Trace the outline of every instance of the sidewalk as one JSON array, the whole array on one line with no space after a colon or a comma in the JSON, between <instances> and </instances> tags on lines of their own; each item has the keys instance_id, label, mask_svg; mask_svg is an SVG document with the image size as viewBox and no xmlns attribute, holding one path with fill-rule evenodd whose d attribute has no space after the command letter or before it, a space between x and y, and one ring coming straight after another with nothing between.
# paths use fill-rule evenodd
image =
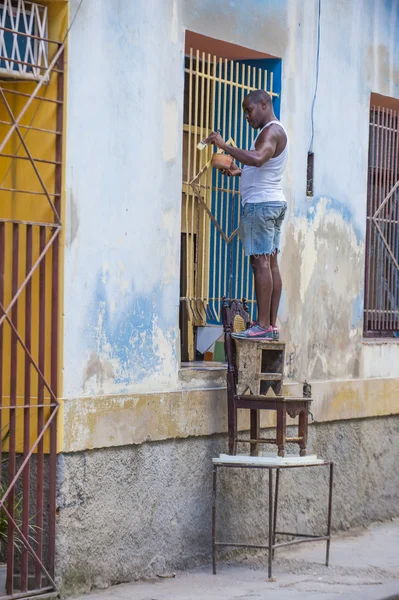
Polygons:
<instances>
[{"instance_id":1,"label":"sidewalk","mask_svg":"<svg viewBox=\"0 0 399 600\"><path fill-rule=\"evenodd\" d=\"M274 582L267 581L267 557L258 555L226 564L219 563L217 576L212 575L210 566L188 572L178 572L174 578L120 585L81 597L77 600L249 600L310 600L317 599L368 600L399 599L399 518L391 522L376 524L368 528L334 536L331 543L330 568L324 567L325 544L321 542L305 544L276 552L276 558L273 564Z\"/></svg>"}]
</instances>

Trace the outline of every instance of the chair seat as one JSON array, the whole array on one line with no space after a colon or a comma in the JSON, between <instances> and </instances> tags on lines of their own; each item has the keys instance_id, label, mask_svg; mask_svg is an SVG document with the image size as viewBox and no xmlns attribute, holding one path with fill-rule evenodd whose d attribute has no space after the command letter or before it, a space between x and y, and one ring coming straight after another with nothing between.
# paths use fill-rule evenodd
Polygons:
<instances>
[{"instance_id":1,"label":"chair seat","mask_svg":"<svg viewBox=\"0 0 399 600\"><path fill-rule=\"evenodd\" d=\"M237 400L242 401L249 401L247 402L256 401L260 401L265 402L269 401L283 403L304 403L304 402L308 403L312 402L312 398L284 396L275 396L259 395L246 394L242 395L236 395Z\"/></svg>"}]
</instances>

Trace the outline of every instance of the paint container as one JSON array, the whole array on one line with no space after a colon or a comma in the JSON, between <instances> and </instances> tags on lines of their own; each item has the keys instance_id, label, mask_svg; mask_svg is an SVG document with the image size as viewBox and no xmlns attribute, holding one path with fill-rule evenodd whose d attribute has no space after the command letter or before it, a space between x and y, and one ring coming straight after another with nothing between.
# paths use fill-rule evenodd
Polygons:
<instances>
[{"instance_id":1,"label":"paint container","mask_svg":"<svg viewBox=\"0 0 399 600\"><path fill-rule=\"evenodd\" d=\"M212 155L212 159L211 161L212 167L223 170L229 170L231 167L233 162L233 158L230 156L226 154L222 153L215 153Z\"/></svg>"}]
</instances>

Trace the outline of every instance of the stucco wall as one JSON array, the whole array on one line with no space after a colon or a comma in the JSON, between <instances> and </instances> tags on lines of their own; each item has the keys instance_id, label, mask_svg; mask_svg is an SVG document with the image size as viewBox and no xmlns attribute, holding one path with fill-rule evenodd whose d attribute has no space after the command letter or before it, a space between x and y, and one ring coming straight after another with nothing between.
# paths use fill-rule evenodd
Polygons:
<instances>
[{"instance_id":1,"label":"stucco wall","mask_svg":"<svg viewBox=\"0 0 399 600\"><path fill-rule=\"evenodd\" d=\"M57 578L62 594L70 594L144 577L171 573L177 569L210 562L211 546L211 513L212 457L226 451L225 435L187 440L176 440L60 455L58 466ZM399 468L394 446L390 441L399 435L399 416L315 425L310 432L310 450L335 462L335 479L333 503L333 529L343 529L397 516L399 501ZM263 544L267 539L267 478L265 472L230 471L221 475L219 490L219 539ZM284 525L285 531L324 532L326 525L327 495L327 468L297 469L282 473L279 500L279 523ZM322 544L319 549L321 563L325 555Z\"/></svg>"},{"instance_id":2,"label":"stucco wall","mask_svg":"<svg viewBox=\"0 0 399 600\"><path fill-rule=\"evenodd\" d=\"M292 149L284 184L290 211L284 230L281 262L284 282L281 310L282 336L287 342L287 377L295 381L399 376L399 346L392 342L382 347L362 343L362 318L369 103L371 91L399 97L399 39L398 2L381 0L322 0L321 25L320 75L315 110L315 197L309 200L305 193L307 153L311 137L310 114L315 81L317 25L317 0L252 0L244 3L225 0L139 0L132 2L85 0L70 34L67 139L67 239L65 253L64 397L68 399L179 389L179 270L184 31L188 29L283 58L283 73L281 118L288 128ZM79 2L71 0L72 16Z\"/></svg>"}]
</instances>

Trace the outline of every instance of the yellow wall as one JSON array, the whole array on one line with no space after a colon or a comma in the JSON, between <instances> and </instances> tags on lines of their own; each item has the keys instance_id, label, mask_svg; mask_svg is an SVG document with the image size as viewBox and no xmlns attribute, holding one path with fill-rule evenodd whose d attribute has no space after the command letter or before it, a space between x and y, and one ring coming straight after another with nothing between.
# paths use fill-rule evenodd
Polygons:
<instances>
[{"instance_id":1,"label":"yellow wall","mask_svg":"<svg viewBox=\"0 0 399 600\"><path fill-rule=\"evenodd\" d=\"M6 191L1 190L0 218L27 221L54 222L53 212L46 197ZM29 161L0 156L0 187L37 192L43 191L41 185ZM35 99L21 120L21 125L30 125L42 129L56 130L56 104ZM33 157L45 160L55 161L55 135L21 128L26 143ZM48 6L48 33L49 39L60 41L65 35L68 24L68 2L40 2ZM51 283L52 255L50 251L46 258L46 307L45 378L50 382L51 322ZM3 326L3 394L2 405L6 407L9 403L10 385L10 353L11 329L6 322ZM32 355L38 363L39 269L32 278ZM8 306L11 300L12 268L12 224L6 224L5 293L4 305ZM24 405L25 367L25 353L18 343L17 366L17 405ZM26 226L19 226L19 248L18 288L26 276ZM43 163L36 163L39 172L49 192L54 194L55 176L55 166ZM37 81L1 81L2 88L29 94L35 89ZM13 133L2 153L27 157L17 133ZM53 99L57 98L57 75L52 73L49 82L43 85L38 95ZM5 94L14 116L19 114L28 101L29 97ZM18 300L18 331L25 340L25 291ZM23 429L23 410L18 410L17 415L17 451L22 451ZM37 403L38 377L35 370L31 367L31 404ZM33 263L39 257L39 227L33 227ZM31 409L30 439L32 444L36 438L37 418L36 409ZM8 410L2 410L2 436L8 431ZM0 120L10 122L10 116L2 100L0 106ZM64 239L61 235L59 275L60 285L63 280L62 273L63 257L62 248ZM8 125L0 124L0 140L3 140L9 129ZM49 62L57 49L54 44L49 44ZM46 229L46 243L53 233L51 229ZM45 389L45 403L49 403L49 394ZM45 409L46 420L50 409ZM58 297L62 298L62 286ZM63 347L60 339L59 348ZM60 334L63 327L59 327Z\"/></svg>"},{"instance_id":2,"label":"yellow wall","mask_svg":"<svg viewBox=\"0 0 399 600\"><path fill-rule=\"evenodd\" d=\"M69 399L64 401L65 425L63 452L69 452L97 448L139 444L152 441L227 433L227 405L226 388L214 387L210 389L198 389L142 394ZM312 382L312 395L314 399L310 407L316 422L383 416L397 414L399 410L399 378L376 378L368 379ZM273 427L275 423L273 411L261 411L261 427ZM239 411L238 430L249 430L249 411ZM283 394L296 396L302 394L302 384L285 384Z\"/></svg>"}]
</instances>

